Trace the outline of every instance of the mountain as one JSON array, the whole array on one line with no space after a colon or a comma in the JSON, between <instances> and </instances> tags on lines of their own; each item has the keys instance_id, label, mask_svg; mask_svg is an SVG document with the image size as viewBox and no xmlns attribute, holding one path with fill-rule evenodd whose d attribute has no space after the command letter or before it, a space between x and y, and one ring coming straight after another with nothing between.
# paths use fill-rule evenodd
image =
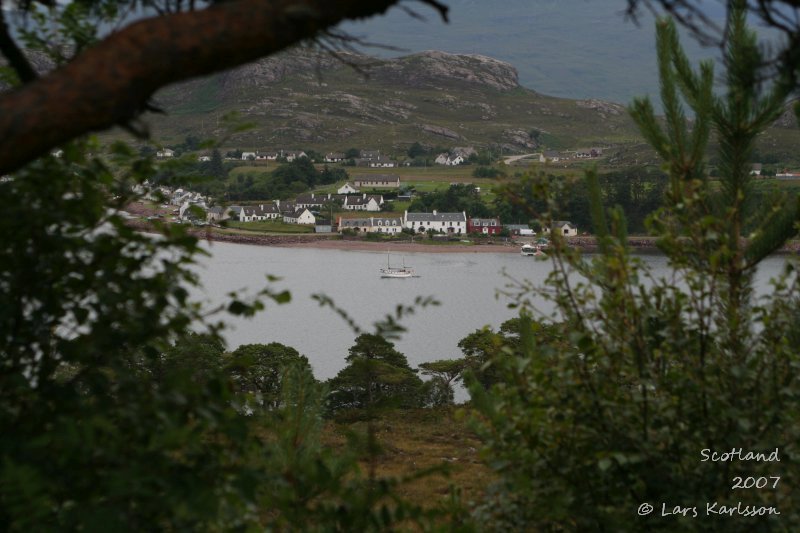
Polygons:
<instances>
[{"instance_id":1,"label":"mountain","mask_svg":"<svg viewBox=\"0 0 800 533\"><path fill-rule=\"evenodd\" d=\"M571 100L546 96L520 85L517 70L508 63L481 55L427 51L396 58L377 58L353 53L341 54L339 58L305 49L297 49L229 71L172 87L156 94L156 104L169 112L168 116L150 118L155 137L166 144L182 142L187 135L221 138L227 134L225 116L233 112L255 127L232 135L222 144L242 149L310 148L321 150L339 150L356 147L403 151L415 141L429 146L498 145L508 152L534 151L542 144L552 148L629 143L639 138L623 106L594 99Z\"/></svg>"}]
</instances>

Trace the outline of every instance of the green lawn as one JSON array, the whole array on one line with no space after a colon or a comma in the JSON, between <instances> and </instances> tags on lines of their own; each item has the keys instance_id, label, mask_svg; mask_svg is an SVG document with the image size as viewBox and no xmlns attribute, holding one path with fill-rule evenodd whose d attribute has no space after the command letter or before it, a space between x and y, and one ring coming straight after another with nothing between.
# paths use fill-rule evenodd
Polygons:
<instances>
[{"instance_id":1,"label":"green lawn","mask_svg":"<svg viewBox=\"0 0 800 533\"><path fill-rule=\"evenodd\" d=\"M287 224L282 222L266 221L245 222L231 221L227 221L226 226L231 228L263 233L287 233L291 234L304 233L312 233L315 231L313 226L309 226L296 224Z\"/></svg>"}]
</instances>

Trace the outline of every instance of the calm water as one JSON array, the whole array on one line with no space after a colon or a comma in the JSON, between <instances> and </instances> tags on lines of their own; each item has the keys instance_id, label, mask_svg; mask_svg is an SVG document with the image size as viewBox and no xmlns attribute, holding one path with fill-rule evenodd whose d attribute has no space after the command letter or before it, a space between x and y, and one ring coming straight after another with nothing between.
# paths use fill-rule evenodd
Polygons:
<instances>
[{"instance_id":1,"label":"calm water","mask_svg":"<svg viewBox=\"0 0 800 533\"><path fill-rule=\"evenodd\" d=\"M380 279L378 270L386 264L386 253L349 251L281 248L218 243L206 245L212 256L203 260L199 270L205 290L204 298L211 303L221 303L232 290L245 289L253 293L267 285L266 275L280 276L282 280L269 285L276 290L290 289L293 302L279 306L269 302L267 309L252 319L230 318L226 337L231 350L241 344L278 342L292 346L309 358L318 379L331 378L343 367L347 351L356 336L346 323L329 308L322 308L310 296L323 292L349 313L363 330L372 332L372 324L394 310L397 304L410 304L418 296L434 296L442 305L429 307L403 321L409 330L396 345L414 367L424 361L460 357L458 341L471 332L486 325L496 328L504 321L516 315L516 311L508 308L509 300L497 294L509 281L500 273L504 270L515 278L542 282L551 270L551 263L515 254L455 253L418 253L405 255L405 263L415 268L420 277L407 279ZM768 278L778 274L785 258L775 257L767 260L758 276L757 290L762 293L768 291ZM664 256L645 256L657 273L665 275L667 271ZM404 256L392 255L392 265L400 265ZM540 303L542 311L551 310Z\"/></svg>"}]
</instances>

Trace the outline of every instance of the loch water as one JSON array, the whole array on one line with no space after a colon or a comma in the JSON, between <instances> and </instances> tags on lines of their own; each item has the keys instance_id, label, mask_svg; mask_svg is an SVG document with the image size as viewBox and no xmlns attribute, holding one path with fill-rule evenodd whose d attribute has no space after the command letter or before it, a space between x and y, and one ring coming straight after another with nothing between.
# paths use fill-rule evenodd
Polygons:
<instances>
[{"instance_id":1,"label":"loch water","mask_svg":"<svg viewBox=\"0 0 800 533\"><path fill-rule=\"evenodd\" d=\"M515 253L391 253L393 267L404 262L415 269L419 277L403 279L382 279L378 271L387 264L387 252L272 247L213 242L203 244L210 255L200 260L197 269L203 289L196 297L213 306L226 301L227 294L236 289L250 295L267 286L276 291L289 289L293 300L284 306L268 302L266 309L252 318L224 317L229 326L223 331L230 349L242 344L278 342L294 347L308 358L318 379L329 379L345 366L345 357L356 335L344 320L328 307L322 307L311 296L324 293L366 332L373 332L373 324L394 311L398 304L412 304L416 297L434 297L441 305L420 309L402 322L408 330L396 344L397 349L405 354L412 366L428 361L460 357L458 341L475 330L488 325L497 329L502 322L517 315L518 311L509 307L511 300L501 294L513 279L542 284L553 267L549 260L541 261ZM780 274L787 257L775 256L764 261L757 275L756 292L763 295L770 290L769 279ZM653 254L642 256L657 277L670 275L665 256ZM537 300L533 303L544 313L553 311L546 301ZM267 283L266 275L280 277L280 281Z\"/></svg>"}]
</instances>

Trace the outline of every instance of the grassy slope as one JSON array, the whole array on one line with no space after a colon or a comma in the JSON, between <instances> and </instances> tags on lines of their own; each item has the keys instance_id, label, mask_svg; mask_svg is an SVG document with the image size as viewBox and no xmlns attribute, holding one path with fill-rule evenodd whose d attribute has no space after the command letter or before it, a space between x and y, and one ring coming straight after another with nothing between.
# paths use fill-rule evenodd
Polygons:
<instances>
[{"instance_id":1,"label":"grassy slope","mask_svg":"<svg viewBox=\"0 0 800 533\"><path fill-rule=\"evenodd\" d=\"M366 78L348 67L340 66L320 73L319 79L295 75L271 84L268 89L244 85L237 87L235 99L222 89L221 75L188 83L159 93L157 99L172 116L151 118L156 136L167 144L180 142L189 134L208 137L225 135L225 115L235 112L256 127L248 131L233 134L223 145L244 150L287 148L313 148L319 150L343 150L350 147L375 148L391 152L403 151L416 140L432 146L486 146L509 141L503 131L540 129L553 148L628 142L636 138L635 127L624 113L605 114L577 105L575 101L545 96L524 88L501 91L475 84L465 84L457 80L437 79L433 85L416 87L402 86L389 79ZM441 126L456 132L462 139L451 139L422 131L421 125ZM352 105L342 100L352 97L356 103ZM388 111L384 105L388 101L395 111ZM405 67L414 68L412 62Z\"/></svg>"},{"instance_id":2,"label":"grassy slope","mask_svg":"<svg viewBox=\"0 0 800 533\"><path fill-rule=\"evenodd\" d=\"M399 493L413 502L429 508L448 499L451 484L460 488L464 502L477 501L494 476L479 456L480 442L469 428L465 417L455 409L425 409L387 413L379 417L375 424L376 434L383 450L376 464L377 475L399 477L408 476L423 469L446 465L450 475L435 474L400 486ZM344 434L351 430L366 432L365 422L349 424L328 424L325 434L325 442L332 447L343 446L345 442Z\"/></svg>"}]
</instances>

